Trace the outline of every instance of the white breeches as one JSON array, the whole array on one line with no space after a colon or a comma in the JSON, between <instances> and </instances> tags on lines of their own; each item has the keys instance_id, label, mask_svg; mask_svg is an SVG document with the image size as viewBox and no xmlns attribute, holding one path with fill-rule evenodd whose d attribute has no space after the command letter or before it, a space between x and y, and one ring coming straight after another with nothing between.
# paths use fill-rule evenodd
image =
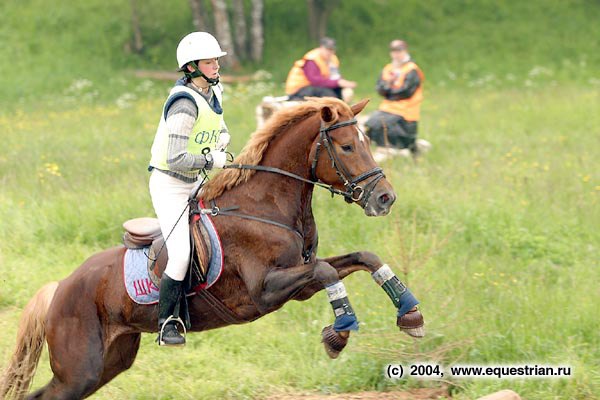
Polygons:
<instances>
[{"instance_id":1,"label":"white breeches","mask_svg":"<svg viewBox=\"0 0 600 400\"><path fill-rule=\"evenodd\" d=\"M158 218L163 236L166 240L166 246L168 253L168 260L165 272L172 280L183 281L188 269L190 250L188 216L189 215L188 202L189 194L196 183L186 183L155 169L151 174L149 182L149 187L154 209Z\"/></svg>"}]
</instances>

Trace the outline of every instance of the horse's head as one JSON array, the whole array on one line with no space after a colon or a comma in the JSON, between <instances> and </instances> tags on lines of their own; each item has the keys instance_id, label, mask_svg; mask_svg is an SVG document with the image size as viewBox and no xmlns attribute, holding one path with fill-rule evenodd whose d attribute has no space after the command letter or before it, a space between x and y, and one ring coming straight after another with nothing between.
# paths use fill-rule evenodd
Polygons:
<instances>
[{"instance_id":1,"label":"horse's head","mask_svg":"<svg viewBox=\"0 0 600 400\"><path fill-rule=\"evenodd\" d=\"M320 111L321 126L320 133L314 143L310 155L312 162L312 177L332 186L342 192L347 202L354 202L358 204L364 209L367 216L383 216L388 214L396 196L390 183L386 180L382 170L378 167L371 154L369 138L358 129L354 117L361 112L368 102L368 98L350 107L344 106L340 103L324 104Z\"/></svg>"}]
</instances>

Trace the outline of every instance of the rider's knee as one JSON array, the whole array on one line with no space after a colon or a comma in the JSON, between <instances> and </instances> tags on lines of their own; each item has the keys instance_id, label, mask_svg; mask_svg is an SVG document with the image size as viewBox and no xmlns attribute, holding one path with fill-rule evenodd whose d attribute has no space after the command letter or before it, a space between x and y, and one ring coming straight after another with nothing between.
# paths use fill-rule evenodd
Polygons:
<instances>
[{"instance_id":1,"label":"rider's knee","mask_svg":"<svg viewBox=\"0 0 600 400\"><path fill-rule=\"evenodd\" d=\"M169 253L169 258L165 269L165 273L170 277L175 280L180 281L184 279L188 269L189 261L189 256L178 254L172 257Z\"/></svg>"}]
</instances>

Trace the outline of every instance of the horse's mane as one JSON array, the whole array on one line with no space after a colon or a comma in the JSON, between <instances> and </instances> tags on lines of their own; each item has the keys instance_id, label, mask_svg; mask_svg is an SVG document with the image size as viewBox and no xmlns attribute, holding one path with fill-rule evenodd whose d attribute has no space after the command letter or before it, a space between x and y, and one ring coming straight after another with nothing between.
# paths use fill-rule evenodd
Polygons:
<instances>
[{"instance_id":1,"label":"horse's mane","mask_svg":"<svg viewBox=\"0 0 600 400\"><path fill-rule=\"evenodd\" d=\"M325 98L313 98L296 106L286 107L275 112L269 119L264 126L253 133L247 143L233 163L240 164L259 165L270 142L279 135L287 130L291 126L311 116L325 106L338 110L337 115L343 110L348 111L352 116L352 112L347 104L335 98L329 97ZM256 171L252 170L232 169L225 169L208 182L202 190L202 197L205 201L209 201L219 196L225 191L249 180Z\"/></svg>"}]
</instances>

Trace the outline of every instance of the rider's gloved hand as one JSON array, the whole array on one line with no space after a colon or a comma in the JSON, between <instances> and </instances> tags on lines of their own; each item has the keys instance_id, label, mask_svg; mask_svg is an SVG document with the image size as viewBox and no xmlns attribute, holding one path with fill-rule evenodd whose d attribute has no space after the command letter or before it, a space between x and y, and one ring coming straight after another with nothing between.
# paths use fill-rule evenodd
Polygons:
<instances>
[{"instance_id":1,"label":"rider's gloved hand","mask_svg":"<svg viewBox=\"0 0 600 400\"><path fill-rule=\"evenodd\" d=\"M227 154L223 151L212 151L206 155L206 164L205 169L223 168L227 160Z\"/></svg>"},{"instance_id":2,"label":"rider's gloved hand","mask_svg":"<svg viewBox=\"0 0 600 400\"><path fill-rule=\"evenodd\" d=\"M229 144L231 139L230 133L226 132L221 132L216 148L218 150L225 150Z\"/></svg>"}]
</instances>

